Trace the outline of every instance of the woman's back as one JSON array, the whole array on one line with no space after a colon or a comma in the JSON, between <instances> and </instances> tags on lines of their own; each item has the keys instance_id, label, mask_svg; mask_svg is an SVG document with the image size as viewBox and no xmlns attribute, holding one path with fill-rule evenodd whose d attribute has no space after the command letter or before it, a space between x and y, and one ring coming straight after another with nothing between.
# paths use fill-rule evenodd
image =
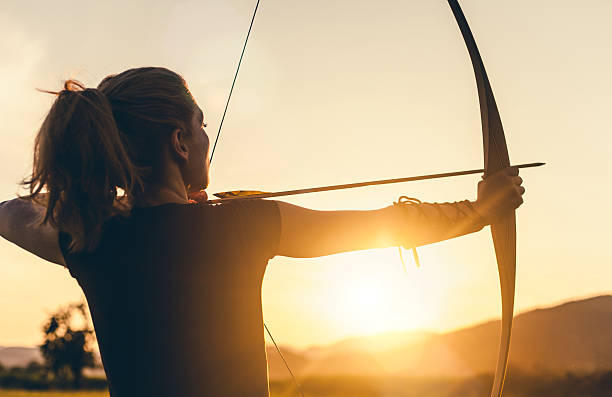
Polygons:
<instances>
[{"instance_id":1,"label":"woman's back","mask_svg":"<svg viewBox=\"0 0 612 397\"><path fill-rule=\"evenodd\" d=\"M268 396L267 369L261 307L261 284L268 259L275 255L280 232L280 218L275 201L247 201L218 206L170 203L153 207L135 207L129 219L113 218L106 226L99 246L91 253L71 254L67 252L70 236L60 233L60 242L67 266L85 292L91 312L112 396L157 395L195 396L212 395L239 395Z\"/></svg>"}]
</instances>

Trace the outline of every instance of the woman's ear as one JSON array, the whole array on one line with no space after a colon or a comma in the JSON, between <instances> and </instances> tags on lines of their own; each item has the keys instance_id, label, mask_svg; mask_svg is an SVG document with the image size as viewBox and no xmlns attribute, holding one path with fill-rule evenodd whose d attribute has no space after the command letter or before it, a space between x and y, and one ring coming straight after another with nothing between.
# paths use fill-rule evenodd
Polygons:
<instances>
[{"instance_id":1,"label":"woman's ear","mask_svg":"<svg viewBox=\"0 0 612 397\"><path fill-rule=\"evenodd\" d=\"M184 161L188 161L189 157L189 152L187 144L185 141L186 136L183 130L179 129L175 129L171 134L171 148L174 156L175 155Z\"/></svg>"}]
</instances>

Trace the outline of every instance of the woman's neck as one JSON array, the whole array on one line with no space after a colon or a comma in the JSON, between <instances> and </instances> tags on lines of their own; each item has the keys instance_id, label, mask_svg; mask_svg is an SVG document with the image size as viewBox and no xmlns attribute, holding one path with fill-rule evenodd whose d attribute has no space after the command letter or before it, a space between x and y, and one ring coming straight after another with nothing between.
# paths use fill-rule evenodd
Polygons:
<instances>
[{"instance_id":1,"label":"woman's neck","mask_svg":"<svg viewBox=\"0 0 612 397\"><path fill-rule=\"evenodd\" d=\"M134 203L135 206L154 206L169 203L177 203L184 204L189 203L184 186L182 192L170 187L162 187L155 189L149 189L145 191L142 198Z\"/></svg>"},{"instance_id":2,"label":"woman's neck","mask_svg":"<svg viewBox=\"0 0 612 397\"><path fill-rule=\"evenodd\" d=\"M151 182L145 186L144 193L134 204L136 206L154 206L169 203L177 203L184 204L188 203L187 189L186 188L181 174L177 166L173 167L168 167L163 174L163 176L158 178L155 182Z\"/></svg>"}]
</instances>

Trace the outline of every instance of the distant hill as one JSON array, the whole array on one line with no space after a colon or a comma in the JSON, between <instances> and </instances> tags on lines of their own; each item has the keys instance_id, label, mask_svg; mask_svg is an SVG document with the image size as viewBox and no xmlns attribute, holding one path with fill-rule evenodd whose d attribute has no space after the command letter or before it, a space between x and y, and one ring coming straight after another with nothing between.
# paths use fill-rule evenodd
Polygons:
<instances>
[{"instance_id":1,"label":"distant hill","mask_svg":"<svg viewBox=\"0 0 612 397\"><path fill-rule=\"evenodd\" d=\"M426 376L470 376L493 371L496 363L501 321L497 320L442 334L405 332L377 335L365 338L351 338L329 346L313 348L298 352L283 348L287 360L294 371L301 377L324 375L365 375L378 376L399 375ZM572 302L549 308L533 310L517 315L514 322L510 354L510 367L530 373L574 373L612 370L612 296L601 296ZM276 352L269 348L270 378L286 378L288 374Z\"/></svg>"},{"instance_id":2,"label":"distant hill","mask_svg":"<svg viewBox=\"0 0 612 397\"><path fill-rule=\"evenodd\" d=\"M0 364L6 367L23 367L32 361L35 361L41 363L44 361L41 353L38 347L6 347L0 346ZM98 377L104 377L105 373L102 367L99 352L95 351L94 354L94 360L101 368L85 368L84 372L87 376Z\"/></svg>"},{"instance_id":3,"label":"distant hill","mask_svg":"<svg viewBox=\"0 0 612 397\"><path fill-rule=\"evenodd\" d=\"M38 348L26 347L4 347L0 346L0 362L3 366L7 367L18 366L24 366L31 361L43 362L42 357Z\"/></svg>"},{"instance_id":4,"label":"distant hill","mask_svg":"<svg viewBox=\"0 0 612 397\"><path fill-rule=\"evenodd\" d=\"M460 377L493 372L496 363L501 321L497 320L442 334L422 332L393 332L360 338L349 338L328 346L314 347L302 351L281 346L283 354L297 377L347 375L387 376L391 375L414 376L445 376ZM532 310L515 316L510 353L510 367L534 374L575 372L612 371L612 296L607 295L571 302L549 308ZM21 347L0 347L0 362L5 366L22 366L33 360L41 361L41 357L37 348ZM271 379L283 379L290 376L274 347L269 346L267 350ZM94 371L98 375L104 371Z\"/></svg>"}]
</instances>

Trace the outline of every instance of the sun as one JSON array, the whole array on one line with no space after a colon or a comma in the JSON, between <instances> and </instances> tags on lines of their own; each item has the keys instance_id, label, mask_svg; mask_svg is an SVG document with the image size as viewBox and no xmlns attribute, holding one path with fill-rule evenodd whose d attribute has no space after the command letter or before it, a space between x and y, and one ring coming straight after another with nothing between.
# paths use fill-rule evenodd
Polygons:
<instances>
[{"instance_id":1,"label":"sun","mask_svg":"<svg viewBox=\"0 0 612 397\"><path fill-rule=\"evenodd\" d=\"M347 335L362 336L389 332L427 329L436 322L436 318L439 313L440 301L443 294L440 290L440 275L435 265L429 264L428 268L416 268L416 266L407 266L405 271L395 250L376 251L372 250L344 256L337 258L339 264L328 277L336 281L331 285L327 285L325 290L320 291L325 297L327 317L334 324L333 328ZM435 252L427 252L428 261L436 260Z\"/></svg>"},{"instance_id":2,"label":"sun","mask_svg":"<svg viewBox=\"0 0 612 397\"><path fill-rule=\"evenodd\" d=\"M348 287L347 296L351 298L352 305L359 311L361 311L367 314L380 309L381 306L384 302L384 292L381 286L369 284L363 281Z\"/></svg>"},{"instance_id":3,"label":"sun","mask_svg":"<svg viewBox=\"0 0 612 397\"><path fill-rule=\"evenodd\" d=\"M351 334L358 335L365 335L387 331L391 325L385 309L384 308L388 301L391 297L387 294L384 287L374 281L365 279L360 279L356 280L350 280L340 291L336 291L337 314L339 314L339 320Z\"/></svg>"}]
</instances>

